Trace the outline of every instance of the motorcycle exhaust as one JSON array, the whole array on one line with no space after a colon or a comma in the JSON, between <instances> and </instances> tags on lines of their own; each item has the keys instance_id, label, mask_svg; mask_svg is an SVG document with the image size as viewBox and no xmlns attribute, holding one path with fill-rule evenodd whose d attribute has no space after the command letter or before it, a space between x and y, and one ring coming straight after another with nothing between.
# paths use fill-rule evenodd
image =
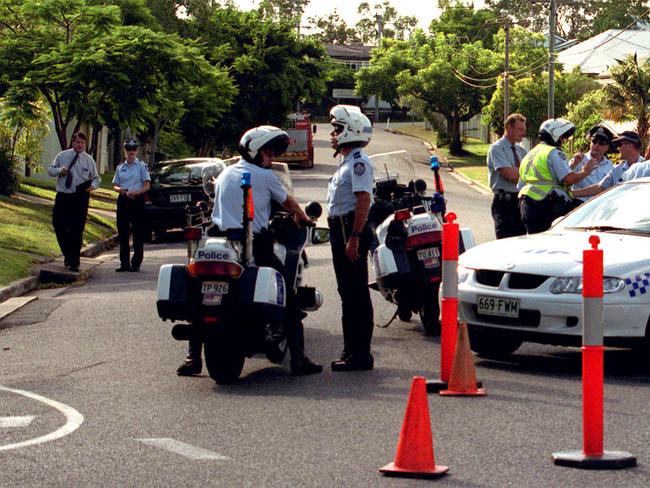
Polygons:
<instances>
[{"instance_id":1,"label":"motorcycle exhaust","mask_svg":"<svg viewBox=\"0 0 650 488\"><path fill-rule=\"evenodd\" d=\"M300 309L304 311L315 311L319 309L324 303L324 299L321 293L313 287L297 287L297 298Z\"/></svg>"},{"instance_id":2,"label":"motorcycle exhaust","mask_svg":"<svg viewBox=\"0 0 650 488\"><path fill-rule=\"evenodd\" d=\"M192 324L188 323L176 323L172 328L171 332L172 336L175 340L182 341L187 341L191 339L194 334L194 328Z\"/></svg>"}]
</instances>

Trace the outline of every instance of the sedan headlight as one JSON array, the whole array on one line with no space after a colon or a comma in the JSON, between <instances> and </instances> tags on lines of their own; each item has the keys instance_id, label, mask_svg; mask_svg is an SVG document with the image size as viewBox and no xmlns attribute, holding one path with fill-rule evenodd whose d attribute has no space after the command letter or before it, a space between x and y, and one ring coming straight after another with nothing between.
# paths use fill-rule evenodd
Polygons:
<instances>
[{"instance_id":1,"label":"sedan headlight","mask_svg":"<svg viewBox=\"0 0 650 488\"><path fill-rule=\"evenodd\" d=\"M458 283L461 284L468 280L470 270L469 269L459 265L457 269L458 275Z\"/></svg>"},{"instance_id":2,"label":"sedan headlight","mask_svg":"<svg viewBox=\"0 0 650 488\"><path fill-rule=\"evenodd\" d=\"M554 294L573 293L577 294L582 293L582 277L561 277L554 280L550 287L550 291ZM603 280L603 293L615 293L621 291L624 287L624 281L618 278L610 277L605 277Z\"/></svg>"}]
</instances>

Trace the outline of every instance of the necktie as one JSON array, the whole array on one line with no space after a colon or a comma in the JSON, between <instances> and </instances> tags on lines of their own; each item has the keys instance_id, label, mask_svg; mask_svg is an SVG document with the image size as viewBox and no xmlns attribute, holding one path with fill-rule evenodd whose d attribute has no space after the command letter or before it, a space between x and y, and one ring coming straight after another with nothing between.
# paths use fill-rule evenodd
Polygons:
<instances>
[{"instance_id":1,"label":"necktie","mask_svg":"<svg viewBox=\"0 0 650 488\"><path fill-rule=\"evenodd\" d=\"M76 163L79 157L79 153L75 153L75 155L73 159L68 167L68 173L66 174L65 185L66 188L70 188L72 184L73 178L72 172L71 171L73 167Z\"/></svg>"},{"instance_id":2,"label":"necktie","mask_svg":"<svg viewBox=\"0 0 650 488\"><path fill-rule=\"evenodd\" d=\"M515 162L515 166L518 168L520 165L520 160L517 153L515 145L511 145L513 156Z\"/></svg>"}]
</instances>

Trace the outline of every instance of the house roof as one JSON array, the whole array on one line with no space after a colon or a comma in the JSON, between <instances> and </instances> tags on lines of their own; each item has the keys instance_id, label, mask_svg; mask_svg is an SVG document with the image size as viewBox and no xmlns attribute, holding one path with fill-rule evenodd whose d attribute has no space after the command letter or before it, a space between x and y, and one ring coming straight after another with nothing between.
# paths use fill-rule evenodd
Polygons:
<instances>
[{"instance_id":1,"label":"house roof","mask_svg":"<svg viewBox=\"0 0 650 488\"><path fill-rule=\"evenodd\" d=\"M376 47L374 46L352 45L327 45L327 52L331 57L336 59L357 60L370 60L371 56L370 51Z\"/></svg>"},{"instance_id":2,"label":"house roof","mask_svg":"<svg viewBox=\"0 0 650 488\"><path fill-rule=\"evenodd\" d=\"M610 29L558 53L557 61L563 64L565 71L572 71L577 65L583 73L593 74L600 77L606 77L612 67L616 65L617 60L622 60L629 55L636 53L641 60L650 56L650 30L632 30Z\"/></svg>"}]
</instances>

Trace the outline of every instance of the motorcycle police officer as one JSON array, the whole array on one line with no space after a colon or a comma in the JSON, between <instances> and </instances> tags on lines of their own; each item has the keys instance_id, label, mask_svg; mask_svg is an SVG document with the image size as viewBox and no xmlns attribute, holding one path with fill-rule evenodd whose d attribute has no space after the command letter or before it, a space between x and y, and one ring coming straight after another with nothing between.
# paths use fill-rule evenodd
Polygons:
<instances>
[{"instance_id":1,"label":"motorcycle police officer","mask_svg":"<svg viewBox=\"0 0 650 488\"><path fill-rule=\"evenodd\" d=\"M133 139L127 139L124 143L124 148L126 160L117 167L112 181L115 191L119 194L117 204L117 224L120 248L120 267L114 271L123 272L127 271L138 272L143 259L143 246L145 235L144 208L145 204L144 195L149 189L151 180L146 163L137 158L138 142ZM133 256L130 258L130 250L129 241L131 234L133 238Z\"/></svg>"},{"instance_id":2,"label":"motorcycle police officer","mask_svg":"<svg viewBox=\"0 0 650 488\"><path fill-rule=\"evenodd\" d=\"M572 172L568 164L566 156L561 150L562 143L572 137L576 126L566 119L556 118L547 120L541 124L539 131L541 142L530 151L522 160L519 171L521 188L519 193L521 217L529 234L542 232L548 229L556 218L565 214L572 209L570 186L579 182L590 174L597 161L591 160L585 164L579 172Z\"/></svg>"},{"instance_id":3,"label":"motorcycle police officer","mask_svg":"<svg viewBox=\"0 0 650 488\"><path fill-rule=\"evenodd\" d=\"M289 143L289 138L286 132L274 126L260 126L246 131L239 142L238 151L242 157L239 162L227 168L216 178L214 204L212 218L215 225L209 232L212 236L232 228L242 228L243 213L240 187L242 174L246 172L250 173L252 197L255 207L253 222L253 255L256 265L272 267L281 273L288 284L291 276L273 251L274 238L272 232L268 230L272 201L277 202L294 216L295 224L308 224L312 222L271 169L272 160L286 151ZM304 354L304 330L293 286L286 286L286 303L284 329L291 356L290 366L293 376L322 373L322 366L314 363ZM201 355L202 339L190 339L188 358L177 370L178 375L188 376L200 373L202 366Z\"/></svg>"},{"instance_id":4,"label":"motorcycle police officer","mask_svg":"<svg viewBox=\"0 0 650 488\"><path fill-rule=\"evenodd\" d=\"M342 154L342 160L328 186L328 221L334 269L339 293L342 303L342 322L344 345L342 356L331 364L332 371L371 370L375 364L370 348L374 323L372 306L368 286L368 270L367 259L372 234L367 224L367 218L373 199L373 168L366 154L361 149L369 143L372 133L372 125L356 106L337 105L329 112L333 129L330 135L330 141L336 155Z\"/></svg>"}]
</instances>

